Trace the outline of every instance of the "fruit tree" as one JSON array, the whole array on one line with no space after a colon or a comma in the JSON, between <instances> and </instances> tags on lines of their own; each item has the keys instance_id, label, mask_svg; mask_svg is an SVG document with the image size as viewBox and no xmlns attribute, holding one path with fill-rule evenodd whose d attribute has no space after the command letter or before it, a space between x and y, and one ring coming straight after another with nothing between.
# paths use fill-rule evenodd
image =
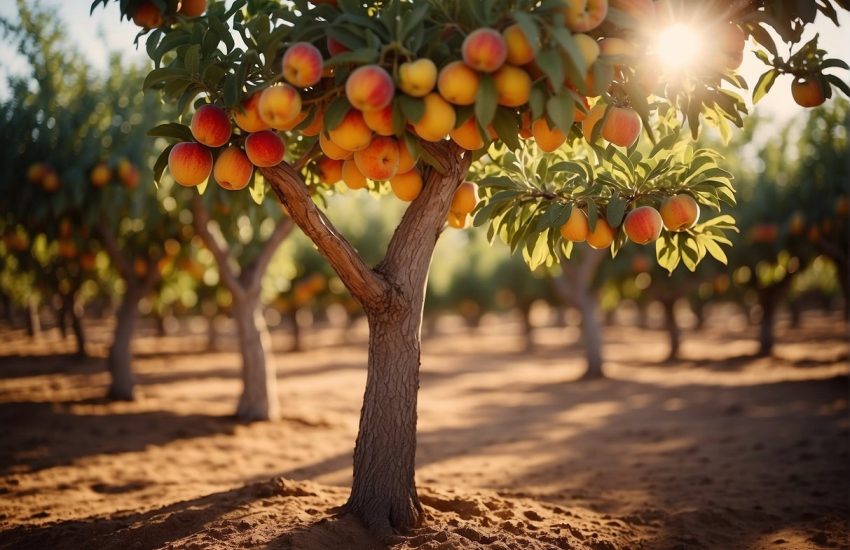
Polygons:
<instances>
[{"instance_id":1,"label":"fruit tree","mask_svg":"<svg viewBox=\"0 0 850 550\"><path fill-rule=\"evenodd\" d=\"M712 151L694 149L687 140L708 123L727 136L731 125L742 125L747 106L738 92L748 85L737 72L748 37L757 43L770 68L753 89L758 99L782 72L816 84L824 98L847 85L827 72L847 66L811 45L799 46L806 28L818 15L836 20L839 1L722 0L695 3L675 0L543 0L305 1L184 2L160 0L120 0L123 13L142 27L153 66L144 85L157 90L203 130L186 142L177 130L171 135L180 142L166 154L171 177L188 186L208 180L228 189L269 187L297 226L313 241L368 316L370 331L367 384L354 456L353 485L347 508L379 534L417 525L422 514L414 482L415 435L422 309L432 251L444 226L465 227L471 214L535 266L569 256L573 241L593 235L591 245L616 252L629 241L643 245L655 240L658 261L672 270L679 262L692 269L707 254L720 258L734 223L729 215L690 220L694 200L708 213L734 200L730 175ZM410 202L380 262L369 266L318 205L341 181L353 189L389 184L398 199ZM686 48L664 49L684 32L686 37L706 36L706 49L688 60ZM670 209L682 219L673 230L664 228L659 206L677 195L687 195ZM776 41L789 43L796 55L786 60L778 55ZM579 154L561 145L583 139L590 143ZM808 90L802 103L815 103Z\"/></svg>"}]
</instances>

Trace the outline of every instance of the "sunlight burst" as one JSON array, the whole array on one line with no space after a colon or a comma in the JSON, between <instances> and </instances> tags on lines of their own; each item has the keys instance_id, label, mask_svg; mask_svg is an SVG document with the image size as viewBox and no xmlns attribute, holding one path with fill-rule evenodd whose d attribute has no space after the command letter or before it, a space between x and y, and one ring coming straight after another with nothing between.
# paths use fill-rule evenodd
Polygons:
<instances>
[{"instance_id":1,"label":"sunlight burst","mask_svg":"<svg viewBox=\"0 0 850 550\"><path fill-rule=\"evenodd\" d=\"M682 71L694 67L699 61L704 49L704 38L696 27L683 23L674 23L659 33L656 44L656 52L663 61L666 68L675 71Z\"/></svg>"}]
</instances>

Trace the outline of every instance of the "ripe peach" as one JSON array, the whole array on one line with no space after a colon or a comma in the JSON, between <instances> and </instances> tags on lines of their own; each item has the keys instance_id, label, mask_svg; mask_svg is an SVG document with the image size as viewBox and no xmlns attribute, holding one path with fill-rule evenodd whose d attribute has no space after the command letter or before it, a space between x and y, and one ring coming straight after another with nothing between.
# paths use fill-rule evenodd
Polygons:
<instances>
[{"instance_id":1,"label":"ripe peach","mask_svg":"<svg viewBox=\"0 0 850 550\"><path fill-rule=\"evenodd\" d=\"M535 120L532 124L531 131L536 143L541 150L545 152L552 152L559 148L566 140L566 135L558 127L550 127L548 122L545 117Z\"/></svg>"},{"instance_id":2,"label":"ripe peach","mask_svg":"<svg viewBox=\"0 0 850 550\"><path fill-rule=\"evenodd\" d=\"M586 34L581 33L573 34L573 38L581 53L585 63L585 69L589 69L593 65L600 55L600 44L593 38Z\"/></svg>"},{"instance_id":3,"label":"ripe peach","mask_svg":"<svg viewBox=\"0 0 850 550\"><path fill-rule=\"evenodd\" d=\"M58 174L51 167L46 173L41 182L41 184L44 190L50 193L55 192L59 187L61 183Z\"/></svg>"},{"instance_id":4,"label":"ripe peach","mask_svg":"<svg viewBox=\"0 0 850 550\"><path fill-rule=\"evenodd\" d=\"M342 173L343 161L330 158L326 156L323 156L316 161L316 164L320 180L327 185L334 185L342 179Z\"/></svg>"},{"instance_id":5,"label":"ripe peach","mask_svg":"<svg viewBox=\"0 0 850 550\"><path fill-rule=\"evenodd\" d=\"M430 93L424 97L425 110L423 115L420 120L413 125L416 133L424 140L434 142L439 141L446 137L454 127L456 118L455 109L437 93Z\"/></svg>"},{"instance_id":6,"label":"ripe peach","mask_svg":"<svg viewBox=\"0 0 850 550\"><path fill-rule=\"evenodd\" d=\"M283 131L291 131L301 124L306 119L309 114L309 111L300 111L297 116L288 122L281 125L281 127L276 129Z\"/></svg>"},{"instance_id":7,"label":"ripe peach","mask_svg":"<svg viewBox=\"0 0 850 550\"><path fill-rule=\"evenodd\" d=\"M207 8L207 0L182 0L178 13L187 17L197 17L203 14Z\"/></svg>"},{"instance_id":8,"label":"ripe peach","mask_svg":"<svg viewBox=\"0 0 850 550\"><path fill-rule=\"evenodd\" d=\"M633 43L625 39L616 37L606 37L599 42L600 54L604 56L637 56L638 52L637 46Z\"/></svg>"},{"instance_id":9,"label":"ripe peach","mask_svg":"<svg viewBox=\"0 0 850 550\"><path fill-rule=\"evenodd\" d=\"M58 253L62 258L67 259L72 259L76 257L77 253L77 249L76 245L74 241L69 239L62 239L58 241Z\"/></svg>"},{"instance_id":10,"label":"ripe peach","mask_svg":"<svg viewBox=\"0 0 850 550\"><path fill-rule=\"evenodd\" d=\"M213 158L209 150L200 144L193 142L183 142L175 145L169 153L168 166L172 177L179 184L185 186L195 186L204 182L209 176L213 168Z\"/></svg>"},{"instance_id":11,"label":"ripe peach","mask_svg":"<svg viewBox=\"0 0 850 550\"><path fill-rule=\"evenodd\" d=\"M215 179L222 188L230 190L237 190L242 189L247 186L253 173L254 168L251 162L245 153L239 147L233 146L229 146L220 152L215 162L213 172Z\"/></svg>"},{"instance_id":12,"label":"ripe peach","mask_svg":"<svg viewBox=\"0 0 850 550\"><path fill-rule=\"evenodd\" d=\"M615 231L608 223L606 219L599 217L596 222L595 228L592 231L588 233L587 242L590 247L596 249L601 249L608 248L613 242L616 235Z\"/></svg>"},{"instance_id":13,"label":"ripe peach","mask_svg":"<svg viewBox=\"0 0 850 550\"><path fill-rule=\"evenodd\" d=\"M504 63L507 57L507 47L505 41L500 33L494 29L484 27L471 32L464 40L462 46L462 53L463 61L470 67L480 72L491 73L499 69Z\"/></svg>"},{"instance_id":14,"label":"ripe peach","mask_svg":"<svg viewBox=\"0 0 850 550\"><path fill-rule=\"evenodd\" d=\"M120 179L126 179L130 173L134 165L126 158L121 158L118 163L117 168L117 174Z\"/></svg>"},{"instance_id":15,"label":"ripe peach","mask_svg":"<svg viewBox=\"0 0 850 550\"><path fill-rule=\"evenodd\" d=\"M472 151L483 148L485 144L480 132L479 133L478 125L473 115L458 127L450 131L449 135L459 146L467 150Z\"/></svg>"},{"instance_id":16,"label":"ripe peach","mask_svg":"<svg viewBox=\"0 0 850 550\"><path fill-rule=\"evenodd\" d=\"M149 29L159 27L163 24L163 20L162 15L156 5L151 0L145 0L138 5L132 16L133 21L136 25L145 29Z\"/></svg>"},{"instance_id":17,"label":"ripe peach","mask_svg":"<svg viewBox=\"0 0 850 550\"><path fill-rule=\"evenodd\" d=\"M44 178L48 172L48 167L43 163L34 163L28 167L27 172L27 180L31 183L41 183Z\"/></svg>"},{"instance_id":18,"label":"ripe peach","mask_svg":"<svg viewBox=\"0 0 850 550\"><path fill-rule=\"evenodd\" d=\"M367 148L355 152L353 158L358 169L363 175L372 180L381 181L389 179L396 174L398 168L399 156L397 141L393 138L389 137L380 136L373 139Z\"/></svg>"},{"instance_id":19,"label":"ripe peach","mask_svg":"<svg viewBox=\"0 0 850 550\"><path fill-rule=\"evenodd\" d=\"M421 97L432 91L436 83L437 77L437 68L433 61L426 58L422 58L415 61L403 63L399 68L399 86L405 94L415 97Z\"/></svg>"},{"instance_id":20,"label":"ripe peach","mask_svg":"<svg viewBox=\"0 0 850 550\"><path fill-rule=\"evenodd\" d=\"M533 137L532 128L531 115L530 111L527 110L522 112L520 125L519 132L519 136L524 139L527 139Z\"/></svg>"},{"instance_id":21,"label":"ripe peach","mask_svg":"<svg viewBox=\"0 0 850 550\"><path fill-rule=\"evenodd\" d=\"M665 227L671 231L681 231L693 227L699 218L700 210L699 204L690 195L684 194L678 194L664 200L660 208L660 213Z\"/></svg>"},{"instance_id":22,"label":"ripe peach","mask_svg":"<svg viewBox=\"0 0 850 550\"><path fill-rule=\"evenodd\" d=\"M582 242L586 240L589 233L589 223L586 215L579 207L574 206L567 221L560 229L561 236L566 240L574 242Z\"/></svg>"},{"instance_id":23,"label":"ripe peach","mask_svg":"<svg viewBox=\"0 0 850 550\"><path fill-rule=\"evenodd\" d=\"M315 113L311 122L306 126L299 131L302 135L310 137L319 135L323 127L323 114L321 110L317 109ZM305 114L305 119L308 114L305 110L305 112L301 114Z\"/></svg>"},{"instance_id":24,"label":"ripe peach","mask_svg":"<svg viewBox=\"0 0 850 550\"><path fill-rule=\"evenodd\" d=\"M91 182L94 187L102 187L109 183L112 178L112 173L106 162L99 162L92 170L90 176Z\"/></svg>"},{"instance_id":25,"label":"ripe peach","mask_svg":"<svg viewBox=\"0 0 850 550\"><path fill-rule=\"evenodd\" d=\"M220 107L211 104L207 104L200 107L193 115L190 126L193 137L202 144L212 148L220 147L227 143L230 139L232 131L230 120L226 112Z\"/></svg>"},{"instance_id":26,"label":"ripe peach","mask_svg":"<svg viewBox=\"0 0 850 550\"><path fill-rule=\"evenodd\" d=\"M277 129L285 129L286 125L290 123L300 115L302 105L301 98L297 90L288 84L282 84L266 88L261 94L258 105L258 111L262 120L272 128Z\"/></svg>"},{"instance_id":27,"label":"ripe peach","mask_svg":"<svg viewBox=\"0 0 850 550\"><path fill-rule=\"evenodd\" d=\"M89 252L85 252L80 256L79 260L80 266L83 270L88 271L94 271L96 264L96 257L93 253Z\"/></svg>"},{"instance_id":28,"label":"ripe peach","mask_svg":"<svg viewBox=\"0 0 850 550\"><path fill-rule=\"evenodd\" d=\"M660 235L662 229L663 223L662 217L656 209L650 206L641 206L631 211L627 214L623 223L623 227L628 238L635 243L643 245L656 240Z\"/></svg>"},{"instance_id":29,"label":"ripe peach","mask_svg":"<svg viewBox=\"0 0 850 550\"><path fill-rule=\"evenodd\" d=\"M535 56L534 49L525 34L520 25L515 24L506 28L501 34L506 45L507 53L507 62L513 65L524 65L534 60Z\"/></svg>"},{"instance_id":30,"label":"ripe peach","mask_svg":"<svg viewBox=\"0 0 850 550\"><path fill-rule=\"evenodd\" d=\"M297 87L306 88L316 84L322 79L323 61L321 52L312 44L308 42L297 42L286 49L282 61L282 70L284 78L291 84Z\"/></svg>"},{"instance_id":31,"label":"ripe peach","mask_svg":"<svg viewBox=\"0 0 850 550\"><path fill-rule=\"evenodd\" d=\"M352 190L367 188L367 178L358 169L354 160L350 159L345 161L344 162L342 168L342 181Z\"/></svg>"},{"instance_id":32,"label":"ripe peach","mask_svg":"<svg viewBox=\"0 0 850 550\"><path fill-rule=\"evenodd\" d=\"M456 214L469 214L474 210L478 202L478 195L477 197L478 188L477 184L467 181L460 185L454 194L450 208L450 211Z\"/></svg>"},{"instance_id":33,"label":"ripe peach","mask_svg":"<svg viewBox=\"0 0 850 550\"><path fill-rule=\"evenodd\" d=\"M440 71L437 84L438 90L441 96L448 101L457 105L472 105L475 101L480 81L479 75L462 61L455 61L444 66Z\"/></svg>"},{"instance_id":34,"label":"ripe peach","mask_svg":"<svg viewBox=\"0 0 850 550\"><path fill-rule=\"evenodd\" d=\"M423 182L420 174L418 170L414 169L407 172L397 174L390 179L391 188L396 197L403 201L410 202L417 198L421 192L423 186Z\"/></svg>"},{"instance_id":35,"label":"ripe peach","mask_svg":"<svg viewBox=\"0 0 850 550\"><path fill-rule=\"evenodd\" d=\"M383 109L376 111L371 111L363 112L363 117L367 126L376 133L382 136L390 136L394 135L393 118L393 107L391 103Z\"/></svg>"},{"instance_id":36,"label":"ripe peach","mask_svg":"<svg viewBox=\"0 0 850 550\"><path fill-rule=\"evenodd\" d=\"M498 104L509 107L518 107L524 104L528 101L530 95L532 83L531 79L527 72L520 68L510 65L503 65L493 76L495 85L498 95Z\"/></svg>"},{"instance_id":37,"label":"ripe peach","mask_svg":"<svg viewBox=\"0 0 850 550\"><path fill-rule=\"evenodd\" d=\"M262 131L250 134L245 140L245 152L251 163L258 167L269 167L278 165L283 160L285 153L285 147L284 142L278 134L271 130Z\"/></svg>"},{"instance_id":38,"label":"ripe peach","mask_svg":"<svg viewBox=\"0 0 850 550\"><path fill-rule=\"evenodd\" d=\"M365 122L362 113L355 109L350 109L345 116L342 122L335 128L328 132L330 138L333 143L338 146L349 151L357 151L366 148L369 144L372 138L372 132Z\"/></svg>"},{"instance_id":39,"label":"ripe peach","mask_svg":"<svg viewBox=\"0 0 850 550\"><path fill-rule=\"evenodd\" d=\"M653 23L656 17L656 8L653 0L610 0L610 6L628 14L639 23L643 25L647 25Z\"/></svg>"},{"instance_id":40,"label":"ripe peach","mask_svg":"<svg viewBox=\"0 0 850 550\"><path fill-rule=\"evenodd\" d=\"M380 110L390 104L393 98L395 89L392 78L385 69L377 65L367 65L355 69L349 76L346 82L345 89L346 95L352 106L361 111L373 111Z\"/></svg>"},{"instance_id":41,"label":"ripe peach","mask_svg":"<svg viewBox=\"0 0 850 550\"><path fill-rule=\"evenodd\" d=\"M398 173L404 173L410 171L415 167L418 160L418 154L413 154L409 149L407 144L404 140L400 140L398 145L399 151L399 160Z\"/></svg>"},{"instance_id":42,"label":"ripe peach","mask_svg":"<svg viewBox=\"0 0 850 550\"><path fill-rule=\"evenodd\" d=\"M799 77L794 79L791 90L794 101L799 105L805 107L815 107L824 103L826 98L822 86L820 78L816 75L809 75L811 76Z\"/></svg>"},{"instance_id":43,"label":"ripe peach","mask_svg":"<svg viewBox=\"0 0 850 550\"><path fill-rule=\"evenodd\" d=\"M595 105L588 113L582 122L582 132L588 143L592 143L591 138L594 129L604 116L607 105L600 102Z\"/></svg>"},{"instance_id":44,"label":"ripe peach","mask_svg":"<svg viewBox=\"0 0 850 550\"><path fill-rule=\"evenodd\" d=\"M328 35L326 42L327 48L330 55L333 56L350 51L350 49L338 41Z\"/></svg>"},{"instance_id":45,"label":"ripe peach","mask_svg":"<svg viewBox=\"0 0 850 550\"><path fill-rule=\"evenodd\" d=\"M457 229L463 229L469 226L470 218L468 214L462 213L449 212L447 216L447 222L450 227Z\"/></svg>"},{"instance_id":46,"label":"ripe peach","mask_svg":"<svg viewBox=\"0 0 850 550\"><path fill-rule=\"evenodd\" d=\"M258 92L251 95L240 104L242 105L233 111L233 117L238 127L247 132L251 133L269 129L270 127L261 117L259 111L259 104L262 92Z\"/></svg>"},{"instance_id":47,"label":"ripe peach","mask_svg":"<svg viewBox=\"0 0 850 550\"><path fill-rule=\"evenodd\" d=\"M333 142L323 132L319 136L319 142L322 152L328 157L335 160L345 160L351 158L353 154L353 152L340 147Z\"/></svg>"},{"instance_id":48,"label":"ripe peach","mask_svg":"<svg viewBox=\"0 0 850 550\"><path fill-rule=\"evenodd\" d=\"M619 107L614 107L611 111L602 129L602 137L611 143L623 147L629 147L635 143L639 137L642 130L642 122L638 114L633 110L629 108Z\"/></svg>"},{"instance_id":49,"label":"ripe peach","mask_svg":"<svg viewBox=\"0 0 850 550\"><path fill-rule=\"evenodd\" d=\"M121 177L123 182L127 188L132 189L136 187L139 183L140 175L138 168L132 165L131 164L130 170L127 174Z\"/></svg>"},{"instance_id":50,"label":"ripe peach","mask_svg":"<svg viewBox=\"0 0 850 550\"><path fill-rule=\"evenodd\" d=\"M608 7L608 0L569 0L563 10L566 21L566 26L573 31L581 33L587 32L595 28L600 25L607 15Z\"/></svg>"}]
</instances>

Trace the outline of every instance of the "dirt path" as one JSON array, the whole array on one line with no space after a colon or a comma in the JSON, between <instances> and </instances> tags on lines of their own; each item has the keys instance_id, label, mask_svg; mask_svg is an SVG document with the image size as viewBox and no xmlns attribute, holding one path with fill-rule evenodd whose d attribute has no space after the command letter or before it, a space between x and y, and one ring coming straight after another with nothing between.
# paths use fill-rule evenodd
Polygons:
<instances>
[{"instance_id":1,"label":"dirt path","mask_svg":"<svg viewBox=\"0 0 850 550\"><path fill-rule=\"evenodd\" d=\"M525 352L518 326L499 321L473 333L449 323L424 343L417 478L429 518L427 528L397 543L402 548L850 548L850 433L846 326L836 318L809 316L800 330L781 329L776 358L754 359L753 330L715 315L700 337L686 332L681 363L658 365L666 351L662 333L621 327L606 329L609 380L573 384L582 367L576 329L540 329L534 353ZM235 353L199 353L205 344L202 335L159 338L146 335L136 341L142 400L127 405L101 402L107 379L97 358L81 363L42 353L68 351L52 338L35 345L18 333L0 333L0 439L0 548L234 548L255 547L313 549L382 547L349 518L332 516L332 508L344 502L365 374L365 346L339 343L340 333L329 329L311 334L310 342L334 345L296 354L278 353L283 422L240 426L229 419L239 391ZM92 338L104 345L107 332L94 328Z\"/></svg>"}]
</instances>

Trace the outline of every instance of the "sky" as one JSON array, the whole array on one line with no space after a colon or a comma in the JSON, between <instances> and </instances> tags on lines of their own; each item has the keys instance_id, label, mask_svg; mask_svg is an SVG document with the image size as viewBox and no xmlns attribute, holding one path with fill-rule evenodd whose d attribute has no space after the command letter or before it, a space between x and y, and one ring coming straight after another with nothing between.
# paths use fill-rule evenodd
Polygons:
<instances>
[{"instance_id":1,"label":"sky","mask_svg":"<svg viewBox=\"0 0 850 550\"><path fill-rule=\"evenodd\" d=\"M109 50L123 51L128 58L145 59L143 39L136 50L132 42L138 30L136 26L127 20L119 22L118 3L110 1L107 8L98 7L93 16L89 15L91 0L42 0L43 4L51 9L68 24L68 29L75 41L94 66L102 69L106 67ZM804 111L793 102L790 91L791 76L782 76L776 83L772 92L757 105L757 112L778 123L783 123ZM850 47L850 14L841 13L841 28L837 28L826 18L820 17L806 37L820 32L821 47L837 57L847 58ZM7 94L6 77L8 71L16 72L24 68L6 39L0 40L0 98ZM755 85L758 77L766 67L749 52L740 71L751 85ZM15 0L0 0L0 17L15 19L17 10ZM850 76L845 72L841 77L847 81Z\"/></svg>"}]
</instances>

